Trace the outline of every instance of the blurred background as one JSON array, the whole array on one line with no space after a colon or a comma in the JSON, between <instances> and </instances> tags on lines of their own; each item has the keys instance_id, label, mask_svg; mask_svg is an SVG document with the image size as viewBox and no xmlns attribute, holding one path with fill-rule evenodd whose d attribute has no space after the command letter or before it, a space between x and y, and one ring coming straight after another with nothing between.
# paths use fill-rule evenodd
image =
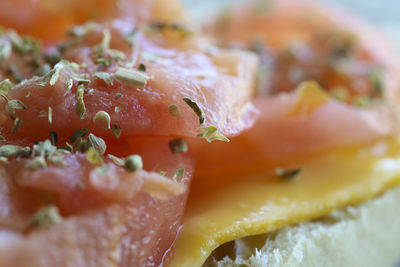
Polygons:
<instances>
[{"instance_id":1,"label":"blurred background","mask_svg":"<svg viewBox=\"0 0 400 267\"><path fill-rule=\"evenodd\" d=\"M340 5L361 15L387 33L387 35L397 43L398 50L400 53L400 0L319 0L321 1L333 3L337 5ZM183 0L193 17L204 20L208 18L203 17L211 14L215 14L218 10L233 4L236 2L246 0Z\"/></svg>"}]
</instances>

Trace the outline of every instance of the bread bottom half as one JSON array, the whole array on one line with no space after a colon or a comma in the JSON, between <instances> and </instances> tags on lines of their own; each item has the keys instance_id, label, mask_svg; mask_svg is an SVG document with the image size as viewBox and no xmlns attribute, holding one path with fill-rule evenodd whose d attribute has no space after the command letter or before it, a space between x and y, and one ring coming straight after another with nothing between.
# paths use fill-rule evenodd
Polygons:
<instances>
[{"instance_id":1,"label":"bread bottom half","mask_svg":"<svg viewBox=\"0 0 400 267\"><path fill-rule=\"evenodd\" d=\"M247 237L230 242L221 246L212 253L203 267L219 266L217 267L250 266L254 267L277 266L359 266L384 267L395 266L400 258L400 187L396 187L375 198L357 206L350 206L332 212L328 215L316 220L305 222L284 228L269 234Z\"/></svg>"}]
</instances>

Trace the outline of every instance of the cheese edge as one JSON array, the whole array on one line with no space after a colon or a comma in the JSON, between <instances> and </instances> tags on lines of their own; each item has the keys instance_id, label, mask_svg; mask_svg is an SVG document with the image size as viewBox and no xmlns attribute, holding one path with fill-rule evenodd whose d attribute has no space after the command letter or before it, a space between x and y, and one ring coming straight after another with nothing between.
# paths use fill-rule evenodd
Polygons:
<instances>
[{"instance_id":1,"label":"cheese edge","mask_svg":"<svg viewBox=\"0 0 400 267\"><path fill-rule=\"evenodd\" d=\"M203 266L208 267L214 266L223 267L237 266L241 264L247 264L251 266L346 266L393 266L400 258L400 226L400 214L396 211L400 202L400 186L389 190L384 194L358 206L349 206L334 211L318 220L305 222L292 226L288 226L269 234L247 237L232 241L234 259L226 257L218 261L212 255ZM264 241L262 246L259 246L260 240ZM213 254L218 253L218 248Z\"/></svg>"}]
</instances>

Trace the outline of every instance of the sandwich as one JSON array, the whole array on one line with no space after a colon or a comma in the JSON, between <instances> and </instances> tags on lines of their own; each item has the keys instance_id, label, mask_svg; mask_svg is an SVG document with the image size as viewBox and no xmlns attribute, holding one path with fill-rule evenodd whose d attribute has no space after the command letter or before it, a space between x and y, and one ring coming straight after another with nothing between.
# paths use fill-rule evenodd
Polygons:
<instances>
[{"instance_id":1,"label":"sandwich","mask_svg":"<svg viewBox=\"0 0 400 267\"><path fill-rule=\"evenodd\" d=\"M245 8L199 30L178 1L104 0L43 2L5 0L0 3L0 22L3 27L0 37L0 107L3 111L0 115L0 266L201 266L362 265L393 264L397 257L398 217L393 211L399 199L397 185L400 181L397 109L398 85L396 55L377 31L341 11L312 3L279 1L267 11L255 4L254 8ZM343 258L324 254L337 242L345 243L338 252ZM365 253L378 246L387 254ZM26 16L12 16L21 10Z\"/></svg>"}]
</instances>

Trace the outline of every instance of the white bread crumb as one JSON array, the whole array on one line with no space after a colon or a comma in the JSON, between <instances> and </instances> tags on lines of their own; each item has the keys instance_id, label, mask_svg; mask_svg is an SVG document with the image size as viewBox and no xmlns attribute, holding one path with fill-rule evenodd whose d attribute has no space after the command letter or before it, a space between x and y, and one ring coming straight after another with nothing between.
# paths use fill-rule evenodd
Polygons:
<instances>
[{"instance_id":1,"label":"white bread crumb","mask_svg":"<svg viewBox=\"0 0 400 267\"><path fill-rule=\"evenodd\" d=\"M400 187L388 191L382 195L358 206L350 206L340 210L336 210L324 217L319 219L284 228L270 234L243 238L235 241L216 250L203 266L233 267L242 264L246 264L253 267L282 266L305 266L309 267L316 266L350 266L375 267L394 266L400 258ZM231 255L231 258L226 256L222 259L218 259L218 255Z\"/></svg>"}]
</instances>

